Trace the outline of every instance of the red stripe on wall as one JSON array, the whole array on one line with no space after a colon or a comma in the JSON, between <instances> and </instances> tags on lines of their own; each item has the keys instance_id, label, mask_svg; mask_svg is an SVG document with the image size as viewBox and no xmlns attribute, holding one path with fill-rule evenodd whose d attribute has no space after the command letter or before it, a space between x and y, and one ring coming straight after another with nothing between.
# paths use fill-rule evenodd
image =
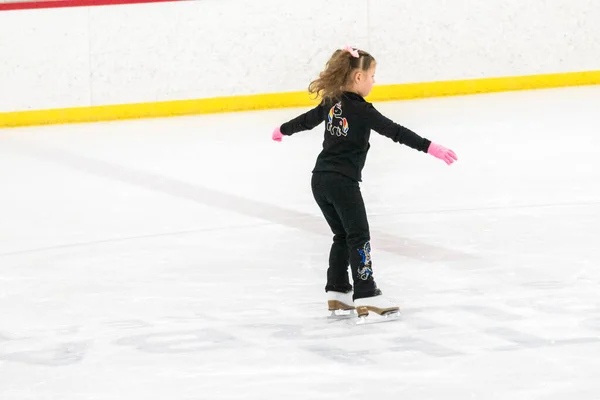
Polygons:
<instances>
[{"instance_id":1,"label":"red stripe on wall","mask_svg":"<svg viewBox=\"0 0 600 400\"><path fill-rule=\"evenodd\" d=\"M184 0L50 0L46 1L21 2L17 3L0 3L0 11L19 10L36 9L57 8L76 7L95 6L118 5L129 4L152 3L169 2L182 1Z\"/></svg>"}]
</instances>

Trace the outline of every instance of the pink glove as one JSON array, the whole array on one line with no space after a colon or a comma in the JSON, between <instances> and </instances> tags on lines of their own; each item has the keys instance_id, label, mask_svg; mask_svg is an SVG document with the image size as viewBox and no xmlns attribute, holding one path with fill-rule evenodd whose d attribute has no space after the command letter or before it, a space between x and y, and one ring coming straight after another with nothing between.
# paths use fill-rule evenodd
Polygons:
<instances>
[{"instance_id":1,"label":"pink glove","mask_svg":"<svg viewBox=\"0 0 600 400\"><path fill-rule=\"evenodd\" d=\"M444 161L449 165L453 163L457 158L456 154L452 150L448 149L441 145L432 142L429 147L428 153L435 157Z\"/></svg>"},{"instance_id":2,"label":"pink glove","mask_svg":"<svg viewBox=\"0 0 600 400\"><path fill-rule=\"evenodd\" d=\"M280 127L276 127L278 128L275 128L272 134L272 139L275 141L281 142L283 135L280 130Z\"/></svg>"}]
</instances>

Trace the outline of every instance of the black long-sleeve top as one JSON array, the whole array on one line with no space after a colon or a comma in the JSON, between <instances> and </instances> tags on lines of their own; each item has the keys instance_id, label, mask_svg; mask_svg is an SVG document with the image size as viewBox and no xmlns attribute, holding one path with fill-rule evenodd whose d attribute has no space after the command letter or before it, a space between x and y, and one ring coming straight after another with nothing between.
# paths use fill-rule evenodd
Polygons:
<instances>
[{"instance_id":1,"label":"black long-sleeve top","mask_svg":"<svg viewBox=\"0 0 600 400\"><path fill-rule=\"evenodd\" d=\"M323 101L315 108L281 125L280 129L282 134L290 136L295 133L312 129L325 121L323 149L318 156L313 172L324 171L331 171L340 173L360 182L367 154L370 147L369 141L371 129L393 140L422 152L427 152L431 142L427 139L385 117L360 95L352 92L344 92L340 101L334 104Z\"/></svg>"}]
</instances>

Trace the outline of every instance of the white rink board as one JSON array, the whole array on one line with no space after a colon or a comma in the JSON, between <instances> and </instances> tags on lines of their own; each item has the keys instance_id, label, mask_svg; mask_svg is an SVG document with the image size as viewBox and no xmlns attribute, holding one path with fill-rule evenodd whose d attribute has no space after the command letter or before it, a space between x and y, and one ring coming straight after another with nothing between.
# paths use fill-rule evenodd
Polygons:
<instances>
[{"instance_id":1,"label":"white rink board","mask_svg":"<svg viewBox=\"0 0 600 400\"><path fill-rule=\"evenodd\" d=\"M0 48L4 52L0 62L0 112L112 104L147 102L305 90L336 48L351 44L371 51L378 61L377 84L388 84L579 71L600 69L595 50L600 44L600 3L594 0L473 1L409 0L332 0L324 7L321 0L308 0L300 2L272 0L203 0L100 7L0 12Z\"/></svg>"}]
</instances>

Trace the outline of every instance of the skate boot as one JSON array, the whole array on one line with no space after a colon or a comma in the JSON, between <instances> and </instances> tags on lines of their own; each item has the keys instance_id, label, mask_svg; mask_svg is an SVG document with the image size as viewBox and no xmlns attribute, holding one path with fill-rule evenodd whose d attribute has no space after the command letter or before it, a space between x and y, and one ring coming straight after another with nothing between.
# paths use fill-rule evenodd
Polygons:
<instances>
[{"instance_id":1,"label":"skate boot","mask_svg":"<svg viewBox=\"0 0 600 400\"><path fill-rule=\"evenodd\" d=\"M353 299L353 291L346 293L335 291L327 291L328 309L331 313L331 317L340 316L351 315L355 315L355 309Z\"/></svg>"},{"instance_id":2,"label":"skate boot","mask_svg":"<svg viewBox=\"0 0 600 400\"><path fill-rule=\"evenodd\" d=\"M393 317L394 318L399 316L400 312L398 306L381 294L379 294L374 296L356 299L354 302L356 312L360 320L364 321L371 311L372 312L387 318Z\"/></svg>"}]
</instances>

